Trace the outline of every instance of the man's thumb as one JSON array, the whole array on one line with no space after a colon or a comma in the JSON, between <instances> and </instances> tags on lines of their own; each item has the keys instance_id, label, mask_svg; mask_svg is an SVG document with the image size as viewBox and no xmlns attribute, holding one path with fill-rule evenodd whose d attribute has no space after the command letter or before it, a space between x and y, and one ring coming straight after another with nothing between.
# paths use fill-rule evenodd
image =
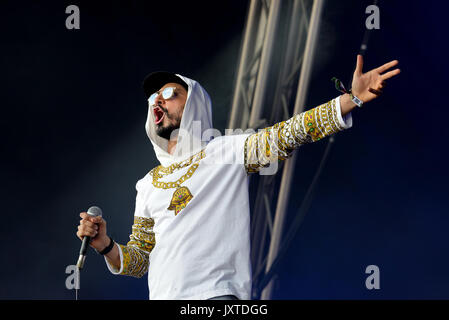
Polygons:
<instances>
[{"instance_id":1,"label":"man's thumb","mask_svg":"<svg viewBox=\"0 0 449 320\"><path fill-rule=\"evenodd\" d=\"M94 217L90 220L94 223L98 223L97 224L103 225L105 224L105 220L101 217Z\"/></svg>"}]
</instances>

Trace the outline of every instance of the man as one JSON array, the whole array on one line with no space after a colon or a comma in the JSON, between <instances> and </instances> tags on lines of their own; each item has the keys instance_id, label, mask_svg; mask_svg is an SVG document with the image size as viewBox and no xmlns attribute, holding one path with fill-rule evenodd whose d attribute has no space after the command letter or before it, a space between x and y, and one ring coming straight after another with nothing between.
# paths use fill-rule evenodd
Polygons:
<instances>
[{"instance_id":1,"label":"man","mask_svg":"<svg viewBox=\"0 0 449 320\"><path fill-rule=\"evenodd\" d=\"M83 211L77 234L79 238L90 236L92 240L90 245L105 256L108 268L112 273L140 277L148 272L150 299L230 299L251 299L250 226L248 187L248 174L258 171L276 161L286 159L294 149L305 143L313 142L352 126L351 112L360 102L367 103L380 95L387 79L399 74L399 69L387 71L399 62L395 60L362 74L363 60L359 54L352 82L352 90L324 104L253 134L248 133L211 138L212 122L211 103L208 95L198 82L182 76L166 72L151 73L144 81L144 90L149 102L146 130L161 165L153 169L136 183L137 192L134 222L129 242L125 245L115 243L107 234L106 221L100 217L90 217Z\"/></svg>"}]
</instances>

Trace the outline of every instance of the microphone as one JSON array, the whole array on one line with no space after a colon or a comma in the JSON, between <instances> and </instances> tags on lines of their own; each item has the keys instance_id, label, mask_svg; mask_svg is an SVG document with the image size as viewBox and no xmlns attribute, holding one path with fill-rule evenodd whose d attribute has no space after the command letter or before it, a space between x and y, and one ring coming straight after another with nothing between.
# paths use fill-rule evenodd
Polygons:
<instances>
[{"instance_id":1,"label":"microphone","mask_svg":"<svg viewBox=\"0 0 449 320\"><path fill-rule=\"evenodd\" d=\"M90 237L86 235L83 239L81 247L79 254L79 258L77 264L78 269L82 269L85 261L86 256L86 252L90 241ZM99 207L95 206L93 206L88 209L87 214L93 217L97 217L98 216L102 217L102 211Z\"/></svg>"}]
</instances>

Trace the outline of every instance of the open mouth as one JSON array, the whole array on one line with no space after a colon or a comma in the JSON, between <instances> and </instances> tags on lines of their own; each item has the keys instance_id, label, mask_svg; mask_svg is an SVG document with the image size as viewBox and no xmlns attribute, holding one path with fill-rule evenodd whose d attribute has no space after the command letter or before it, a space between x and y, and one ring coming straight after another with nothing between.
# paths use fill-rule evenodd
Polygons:
<instances>
[{"instance_id":1,"label":"open mouth","mask_svg":"<svg viewBox=\"0 0 449 320\"><path fill-rule=\"evenodd\" d=\"M165 115L164 111L158 106L155 106L153 110L155 118L155 124L157 125L161 123Z\"/></svg>"}]
</instances>

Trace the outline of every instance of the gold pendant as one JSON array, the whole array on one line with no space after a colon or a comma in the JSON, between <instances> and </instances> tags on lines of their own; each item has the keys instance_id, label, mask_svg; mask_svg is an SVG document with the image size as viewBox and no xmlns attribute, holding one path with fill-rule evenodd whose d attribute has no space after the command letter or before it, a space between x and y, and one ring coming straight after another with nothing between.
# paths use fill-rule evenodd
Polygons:
<instances>
[{"instance_id":1,"label":"gold pendant","mask_svg":"<svg viewBox=\"0 0 449 320\"><path fill-rule=\"evenodd\" d=\"M178 187L173 194L171 202L169 208L168 206L168 210L174 210L175 212L175 216L183 209L184 209L187 204L193 197L193 196L188 188L183 186L184 187Z\"/></svg>"}]
</instances>

